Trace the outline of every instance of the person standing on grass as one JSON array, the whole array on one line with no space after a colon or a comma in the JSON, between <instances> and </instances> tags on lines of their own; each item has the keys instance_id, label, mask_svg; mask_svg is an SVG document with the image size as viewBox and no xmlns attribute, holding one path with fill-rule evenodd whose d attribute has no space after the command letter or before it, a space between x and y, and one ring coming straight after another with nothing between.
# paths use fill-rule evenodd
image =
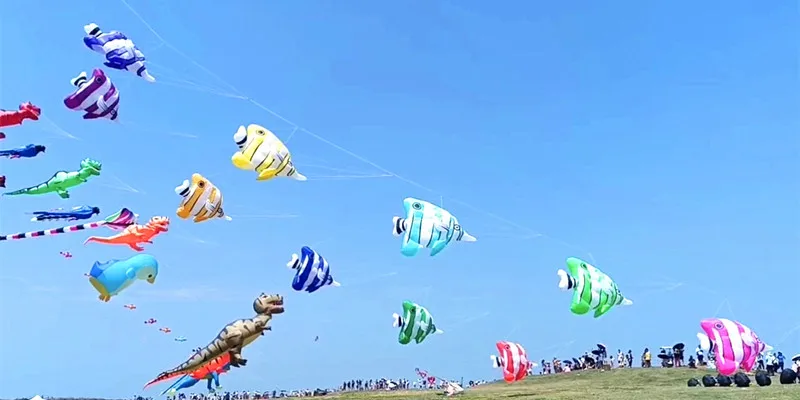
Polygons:
<instances>
[{"instance_id":1,"label":"person standing on grass","mask_svg":"<svg viewBox=\"0 0 800 400\"><path fill-rule=\"evenodd\" d=\"M643 368L651 368L651 354L649 350L649 348L645 348L642 356L643 364Z\"/></svg>"}]
</instances>

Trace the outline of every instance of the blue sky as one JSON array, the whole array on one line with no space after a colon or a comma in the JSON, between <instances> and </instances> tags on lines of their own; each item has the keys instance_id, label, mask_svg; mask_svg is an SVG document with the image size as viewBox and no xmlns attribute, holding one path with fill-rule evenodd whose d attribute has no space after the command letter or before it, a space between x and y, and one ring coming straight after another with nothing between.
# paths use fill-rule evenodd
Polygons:
<instances>
[{"instance_id":1,"label":"blue sky","mask_svg":"<svg viewBox=\"0 0 800 400\"><path fill-rule=\"evenodd\" d=\"M82 276L95 261L132 256L130 249L83 243L86 233L2 243L0 284L2 396L127 396L163 370L182 362L193 346L205 345L227 321L252 315L251 299L261 291L284 293L288 312L274 319L274 331L244 350L250 364L223 377L225 388L261 390L336 385L349 378L412 377L415 366L446 377L497 378L488 360L497 340L521 341L534 359L573 355L600 341L633 352L681 341L693 344L700 319L716 315L741 320L786 353L800 352L799 316L785 314L778 305L791 300L798 252L798 84L796 8L791 2L690 1L541 4L537 2L432 1L244 2L217 8L179 0L129 2L161 39L121 2L8 2L3 5L0 104L9 109L28 99L41 106L47 119L7 129L2 149L35 143L48 145L47 153L34 159L0 160L9 190L41 183L59 169L74 170L85 156L103 161L103 175L72 191L70 201L53 196L0 198L0 232L10 233L47 227L28 221L30 211L87 204L101 206L104 216L126 206L142 216L172 216L172 230L147 248L163 265L155 287L140 282L105 305ZM82 25L91 22L127 33L149 57L155 85L117 71L108 72L121 91L121 123L85 121L62 105L73 75L102 65L101 57L82 46ZM407 195L442 202L479 241L455 244L437 257L403 258L389 224ZM250 122L265 125L285 139L299 126L288 144L308 182L276 180L264 183L230 165L235 129ZM569 313L570 294L558 291L556 271L568 256L587 258L613 277L635 306L616 309L598 320ZM178 199L172 188L197 171L222 188L232 220L195 224L174 217ZM287 260L304 245L312 245L327 257L341 286L310 295L291 291ZM390 318L407 298L427 306L445 333L418 345L400 346ZM152 316L190 340L180 344L141 323ZM284 121L255 104L262 104L292 122ZM140 308L130 313L121 305L132 302ZM75 254L69 261L58 256L64 249Z\"/></svg>"}]
</instances>

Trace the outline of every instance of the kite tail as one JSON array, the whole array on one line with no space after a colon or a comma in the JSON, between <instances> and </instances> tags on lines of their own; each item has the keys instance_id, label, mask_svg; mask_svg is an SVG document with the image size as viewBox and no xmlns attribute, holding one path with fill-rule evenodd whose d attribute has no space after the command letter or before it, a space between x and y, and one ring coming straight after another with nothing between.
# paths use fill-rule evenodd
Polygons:
<instances>
[{"instance_id":1,"label":"kite tail","mask_svg":"<svg viewBox=\"0 0 800 400\"><path fill-rule=\"evenodd\" d=\"M57 235L65 233L78 231L81 230L92 229L105 225L104 220L90 223L77 225L73 225L54 229L46 230L34 231L9 235L4 235L0 236L0 241L9 240L16 240L28 238Z\"/></svg>"},{"instance_id":2,"label":"kite tail","mask_svg":"<svg viewBox=\"0 0 800 400\"><path fill-rule=\"evenodd\" d=\"M86 245L86 244L91 242L104 243L110 243L110 242L109 238L94 236L90 236L85 240L83 244Z\"/></svg>"}]
</instances>

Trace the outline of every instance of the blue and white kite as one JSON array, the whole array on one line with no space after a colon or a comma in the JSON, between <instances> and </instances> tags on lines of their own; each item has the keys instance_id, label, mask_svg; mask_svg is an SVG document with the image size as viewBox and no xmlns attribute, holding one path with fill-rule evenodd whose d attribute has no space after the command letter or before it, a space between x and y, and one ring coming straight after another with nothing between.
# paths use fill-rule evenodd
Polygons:
<instances>
[{"instance_id":1,"label":"blue and white kite","mask_svg":"<svg viewBox=\"0 0 800 400\"><path fill-rule=\"evenodd\" d=\"M301 250L301 257L294 253L291 260L286 266L296 271L292 284L292 288L297 291L304 291L312 293L325 286L340 286L340 284L333 279L328 262L318 253L309 247L304 245Z\"/></svg>"}]
</instances>

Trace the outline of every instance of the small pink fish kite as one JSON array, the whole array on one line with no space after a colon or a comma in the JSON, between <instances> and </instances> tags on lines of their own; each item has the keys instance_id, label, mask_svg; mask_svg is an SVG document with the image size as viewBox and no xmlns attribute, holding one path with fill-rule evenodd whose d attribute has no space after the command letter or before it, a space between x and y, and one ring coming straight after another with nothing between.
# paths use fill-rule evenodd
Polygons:
<instances>
[{"instance_id":1,"label":"small pink fish kite","mask_svg":"<svg viewBox=\"0 0 800 400\"><path fill-rule=\"evenodd\" d=\"M74 256L71 253L62 251L58 253L63 256L65 258L71 258Z\"/></svg>"},{"instance_id":2,"label":"small pink fish kite","mask_svg":"<svg viewBox=\"0 0 800 400\"><path fill-rule=\"evenodd\" d=\"M527 375L527 370L533 366L528 359L525 349L521 345L517 343L505 341L498 341L496 344L499 356L492 355L493 367L503 369L504 380L509 383L523 380Z\"/></svg>"},{"instance_id":3,"label":"small pink fish kite","mask_svg":"<svg viewBox=\"0 0 800 400\"><path fill-rule=\"evenodd\" d=\"M697 334L702 349L706 351L713 350L716 357L716 367L720 374L727 376L733 376L739 367L748 372L752 371L758 356L761 352L772 350L772 347L762 342L756 334L748 327L738 322L720 318L702 319L700 325L705 334L701 333Z\"/></svg>"}]
</instances>

